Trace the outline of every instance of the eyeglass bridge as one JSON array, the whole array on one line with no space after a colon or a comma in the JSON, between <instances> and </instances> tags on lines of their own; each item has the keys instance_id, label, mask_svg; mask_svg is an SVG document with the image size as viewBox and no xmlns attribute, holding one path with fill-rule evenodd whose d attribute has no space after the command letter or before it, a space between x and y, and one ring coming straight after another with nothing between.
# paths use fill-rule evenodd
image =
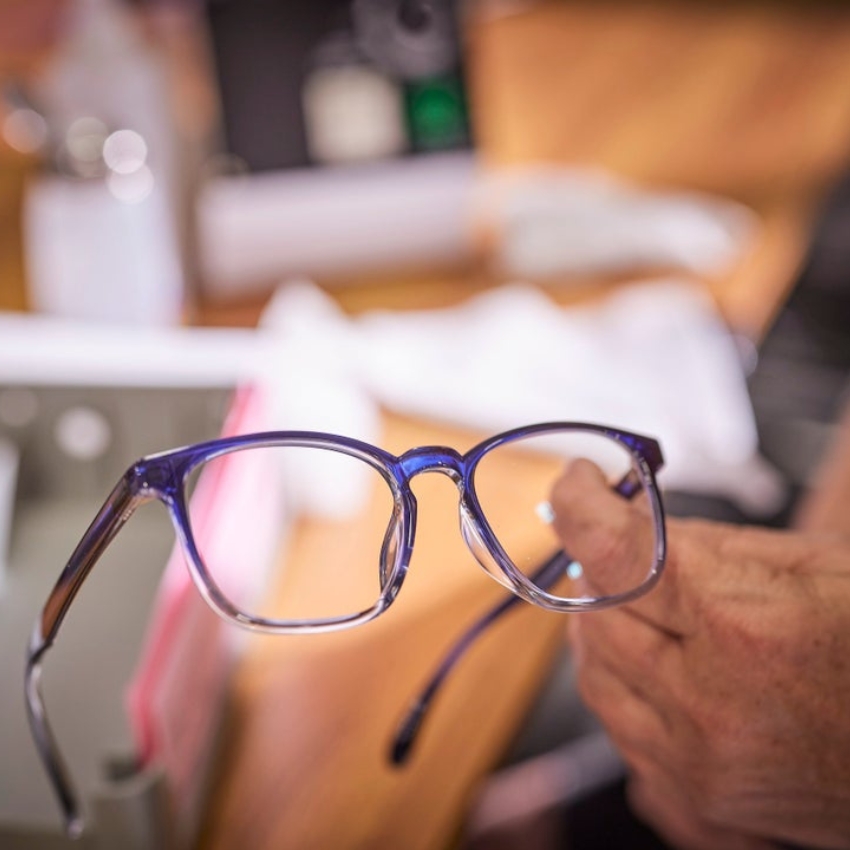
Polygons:
<instances>
[{"instance_id":1,"label":"eyeglass bridge","mask_svg":"<svg viewBox=\"0 0 850 850\"><path fill-rule=\"evenodd\" d=\"M459 452L452 448L443 446L425 446L411 449L404 453L399 459L399 463L408 479L425 472L437 472L447 475L457 484L463 479L463 459Z\"/></svg>"}]
</instances>

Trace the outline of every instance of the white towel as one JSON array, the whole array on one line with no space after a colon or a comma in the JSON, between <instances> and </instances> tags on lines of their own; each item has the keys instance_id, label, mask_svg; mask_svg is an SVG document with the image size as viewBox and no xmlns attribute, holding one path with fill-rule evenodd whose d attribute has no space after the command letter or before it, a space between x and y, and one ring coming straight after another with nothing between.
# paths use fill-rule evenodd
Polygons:
<instances>
[{"instance_id":1,"label":"white towel","mask_svg":"<svg viewBox=\"0 0 850 850\"><path fill-rule=\"evenodd\" d=\"M278 422L283 427L331 429L373 440L377 420L369 406L381 405L399 412L494 433L512 427L552 420L596 422L648 434L660 440L667 461L661 482L668 487L725 496L751 511L773 512L783 495L778 477L758 455L758 437L737 348L706 293L694 284L666 280L626 287L590 306L560 308L538 289L522 284L507 285L482 294L457 307L425 311L372 311L350 319L316 286L302 281L281 287L266 310L261 327L277 341L277 354L270 356L267 372L279 390Z\"/></svg>"}]
</instances>

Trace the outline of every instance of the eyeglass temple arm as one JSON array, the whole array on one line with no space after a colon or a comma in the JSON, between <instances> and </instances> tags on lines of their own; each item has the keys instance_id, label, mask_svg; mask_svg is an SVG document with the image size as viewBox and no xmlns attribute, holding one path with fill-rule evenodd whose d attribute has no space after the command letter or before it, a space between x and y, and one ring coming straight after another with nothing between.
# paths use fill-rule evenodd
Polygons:
<instances>
[{"instance_id":1,"label":"eyeglass temple arm","mask_svg":"<svg viewBox=\"0 0 850 850\"><path fill-rule=\"evenodd\" d=\"M407 760L432 702L446 678L476 640L487 628L504 614L522 601L519 596L511 595L492 608L476 621L459 638L444 657L423 690L410 706L407 713L398 727L391 746L389 755L391 763L398 766L404 764ZM532 576L533 580L544 588L562 572L561 566L566 555L563 551L559 551L546 561Z\"/></svg>"},{"instance_id":2,"label":"eyeglass temple arm","mask_svg":"<svg viewBox=\"0 0 850 850\"><path fill-rule=\"evenodd\" d=\"M428 711L442 684L473 643L487 628L521 601L520 597L511 595L486 613L469 627L449 650L420 694L412 703L393 737L389 757L392 764L399 766L406 762L421 729ZM569 556L561 549L547 560L531 577L534 582L545 589L560 575L564 559L570 560ZM627 499L633 498L642 487L641 478L631 469L614 487L615 492ZM661 467L660 451L653 466Z\"/></svg>"},{"instance_id":3,"label":"eyeglass temple arm","mask_svg":"<svg viewBox=\"0 0 850 850\"><path fill-rule=\"evenodd\" d=\"M83 826L82 812L68 772L47 719L40 683L42 658L53 643L65 616L80 588L94 565L136 508L147 497L139 496L133 486L133 477L128 472L115 487L72 554L49 596L34 627L27 653L24 684L27 715L36 746L62 810L66 833L73 838L81 834Z\"/></svg>"}]
</instances>

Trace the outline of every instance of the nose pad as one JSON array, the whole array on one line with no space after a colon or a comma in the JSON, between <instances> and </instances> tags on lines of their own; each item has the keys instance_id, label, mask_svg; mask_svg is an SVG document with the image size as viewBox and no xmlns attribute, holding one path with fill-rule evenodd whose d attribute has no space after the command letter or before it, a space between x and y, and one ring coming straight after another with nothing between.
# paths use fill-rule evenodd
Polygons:
<instances>
[{"instance_id":1,"label":"nose pad","mask_svg":"<svg viewBox=\"0 0 850 850\"><path fill-rule=\"evenodd\" d=\"M513 587L498 564L493 557L480 535L477 524L465 506L461 504L459 508L460 527L462 536L467 546L475 557L482 569L498 582L512 591Z\"/></svg>"},{"instance_id":2,"label":"nose pad","mask_svg":"<svg viewBox=\"0 0 850 850\"><path fill-rule=\"evenodd\" d=\"M382 543L380 559L380 584L383 590L386 586L390 577L394 573L397 566L398 554L400 545L401 531L400 513L395 510L388 526Z\"/></svg>"}]
</instances>

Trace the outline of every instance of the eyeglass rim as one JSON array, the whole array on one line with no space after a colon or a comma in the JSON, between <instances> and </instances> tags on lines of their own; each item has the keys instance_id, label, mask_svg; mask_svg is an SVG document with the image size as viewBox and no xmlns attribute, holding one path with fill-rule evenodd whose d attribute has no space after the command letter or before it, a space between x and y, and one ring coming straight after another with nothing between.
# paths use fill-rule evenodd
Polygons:
<instances>
[{"instance_id":1,"label":"eyeglass rim","mask_svg":"<svg viewBox=\"0 0 850 850\"><path fill-rule=\"evenodd\" d=\"M495 557L498 565L509 580L509 589L533 605L559 613L599 610L617 606L634 600L646 594L660 579L666 557L666 533L664 511L655 474L664 463L659 442L654 438L633 432L592 423L576 423L554 422L513 429L494 436L475 446L466 456L476 455L468 471L470 487L464 494L468 507L486 538L486 547ZM631 590L597 597L566 597L550 594L529 579L503 548L480 503L474 480L475 473L480 461L494 449L511 442L518 442L531 436L564 431L572 431L597 434L620 444L634 462L634 467L649 498L654 530L654 551L652 565L642 582Z\"/></svg>"},{"instance_id":2,"label":"eyeglass rim","mask_svg":"<svg viewBox=\"0 0 850 850\"><path fill-rule=\"evenodd\" d=\"M271 431L217 439L145 457L136 464L171 462L179 486L172 488L166 501L195 586L207 603L220 617L250 630L272 634L315 633L341 630L369 622L384 612L394 602L407 575L413 550L416 526L416 500L410 488L410 481L421 469L408 469L408 460L439 456L454 464L461 486L461 504L470 514L478 531L486 538L486 546L507 581L501 583L529 603L555 612L588 611L619 605L644 595L660 578L666 553L663 507L654 474L663 462L660 446L654 438L610 426L580 422L548 422L506 430L479 442L462 455L450 447L440 446L413 448L398 456L376 446L354 438L317 431ZM204 463L239 451L269 447L302 447L335 451L369 463L384 479L390 488L398 517L401 545L397 547L394 562L386 570L388 578L380 595L372 606L356 612L329 617L278 619L253 615L239 609L220 590L195 541L186 496L186 483L192 471ZM572 598L553 595L533 584L502 548L485 515L474 487L474 473L481 459L500 446L534 436L558 432L579 432L597 434L619 443L632 458L650 499L655 533L655 558L644 580L634 589L609 596Z\"/></svg>"}]
</instances>

